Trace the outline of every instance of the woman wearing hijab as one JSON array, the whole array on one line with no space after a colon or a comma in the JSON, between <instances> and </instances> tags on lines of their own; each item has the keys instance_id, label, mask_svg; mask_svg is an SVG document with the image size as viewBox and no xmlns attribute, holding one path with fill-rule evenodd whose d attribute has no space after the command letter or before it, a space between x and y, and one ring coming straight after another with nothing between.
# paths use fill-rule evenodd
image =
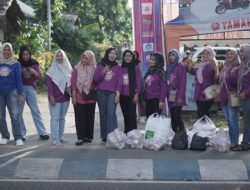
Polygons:
<instances>
[{"instance_id":1,"label":"woman wearing hijab","mask_svg":"<svg viewBox=\"0 0 250 190\"><path fill-rule=\"evenodd\" d=\"M231 143L231 147L230 148L232 149L238 145L239 137L239 107L230 105L229 97L231 92L235 92L236 94L237 88L237 81L240 63L239 65L238 52L232 49L229 49L226 54L224 66L219 75L219 81L221 89L220 90L220 102L222 109L223 107L224 115L228 124Z\"/></svg>"},{"instance_id":2,"label":"woman wearing hijab","mask_svg":"<svg viewBox=\"0 0 250 190\"><path fill-rule=\"evenodd\" d=\"M48 94L50 114L51 116L50 122L51 132L51 136L52 144L55 145L66 142L63 137L64 133L65 122L65 118L69 105L70 96L71 76L72 68L70 63L64 51L60 49L55 52L55 54L52 63L46 74L46 82Z\"/></svg>"},{"instance_id":3,"label":"woman wearing hijab","mask_svg":"<svg viewBox=\"0 0 250 190\"><path fill-rule=\"evenodd\" d=\"M128 50L125 50L123 54L123 58L121 67L119 77L118 89L117 90L120 95L120 104L124 119L124 125L125 127L124 132L127 133L133 129L137 129L136 112L136 105L138 102L138 94L139 96L141 90L142 78L140 68L137 64L137 62L134 55L132 51Z\"/></svg>"},{"instance_id":4,"label":"woman wearing hijab","mask_svg":"<svg viewBox=\"0 0 250 190\"><path fill-rule=\"evenodd\" d=\"M93 82L93 77L95 72L96 66L96 60L95 56L93 52L88 50L81 55L81 59L75 67L72 73L71 83L72 95L72 102L74 106L75 118L75 122L78 141L75 144L78 146L83 144L83 142L92 142L94 129L95 109L96 103L96 99L87 99L82 96L82 93L89 94L91 90L95 88Z\"/></svg>"},{"instance_id":5,"label":"woman wearing hijab","mask_svg":"<svg viewBox=\"0 0 250 190\"><path fill-rule=\"evenodd\" d=\"M171 116L171 123L173 131L175 132L179 131L184 130L184 124L181 115L182 105L183 107L186 103L186 81L187 83L186 71L185 67L183 64L179 63L179 53L177 50L173 49L168 53L167 75L168 84L170 89L169 90L168 102L169 104Z\"/></svg>"},{"instance_id":6,"label":"woman wearing hijab","mask_svg":"<svg viewBox=\"0 0 250 190\"><path fill-rule=\"evenodd\" d=\"M250 148L250 45L248 44L243 44L245 45L241 45L239 56L240 56L241 64L238 78L237 93L239 94L240 100L241 108L243 112L244 129L243 134L243 138L241 144L233 149L234 151L249 150Z\"/></svg>"},{"instance_id":7,"label":"woman wearing hijab","mask_svg":"<svg viewBox=\"0 0 250 190\"><path fill-rule=\"evenodd\" d=\"M195 79L195 92L194 99L196 100L197 108L197 113L199 119L205 115L210 116L210 109L214 101L214 99L206 99L204 92L205 89L210 86L215 84L216 83L217 75L217 70L215 60L215 55L216 55L212 48L208 46L205 46L202 52L201 61L202 62L192 67L191 63L188 65L188 69L190 73L196 76Z\"/></svg>"},{"instance_id":8,"label":"woman wearing hijab","mask_svg":"<svg viewBox=\"0 0 250 190\"><path fill-rule=\"evenodd\" d=\"M114 48L108 48L105 53L105 56L97 66L94 76L94 81L96 85L97 93L97 98L99 109L100 116L101 136L103 142L106 142L107 136L108 134L118 127L118 125L116 113L116 105L118 102L119 96L119 92L116 93L118 84L120 67L117 62L116 60L117 56L117 50Z\"/></svg>"},{"instance_id":9,"label":"woman wearing hijab","mask_svg":"<svg viewBox=\"0 0 250 190\"><path fill-rule=\"evenodd\" d=\"M27 103L31 111L32 117L38 133L41 139L46 140L50 138L47 134L46 129L42 120L41 113L39 109L37 101L36 92L37 83L40 77L41 73L39 65L39 63L35 60L31 58L31 52L30 47L24 45L20 47L19 58L18 62L19 61L21 65L22 73L22 78L24 90L24 96ZM24 104L21 105L20 118L20 123L22 135L22 139L25 140L26 133L26 129L25 124L23 118L23 114Z\"/></svg>"},{"instance_id":10,"label":"woman wearing hijab","mask_svg":"<svg viewBox=\"0 0 250 190\"><path fill-rule=\"evenodd\" d=\"M167 87L165 73L163 66L164 68L164 59L163 55L157 52L153 52L150 56L150 60L149 62L150 66L144 77L145 88L144 92L146 107L146 116L147 118L152 114L156 112L161 113L163 109L166 96L167 92Z\"/></svg>"},{"instance_id":11,"label":"woman wearing hijab","mask_svg":"<svg viewBox=\"0 0 250 190\"><path fill-rule=\"evenodd\" d=\"M6 107L7 106L10 115L13 135L17 146L23 145L21 133L21 129L19 125L20 105L24 102L24 98L23 94L24 94L21 74L21 70L19 62L13 58L13 49L11 43L3 43L1 47L0 64L0 124L4 124L4 125L1 125L0 130L2 136L2 140L0 144L9 144L10 135L8 131L7 125L5 125L5 115Z\"/></svg>"}]
</instances>

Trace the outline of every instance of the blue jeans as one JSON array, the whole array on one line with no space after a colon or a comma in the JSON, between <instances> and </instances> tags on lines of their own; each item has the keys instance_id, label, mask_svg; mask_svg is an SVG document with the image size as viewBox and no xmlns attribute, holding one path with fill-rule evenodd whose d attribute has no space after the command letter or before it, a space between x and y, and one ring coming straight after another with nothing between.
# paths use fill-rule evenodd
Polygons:
<instances>
[{"instance_id":1,"label":"blue jeans","mask_svg":"<svg viewBox=\"0 0 250 190\"><path fill-rule=\"evenodd\" d=\"M1 123L0 131L3 139L4 138L9 139L10 137L7 126L6 121L6 106L7 106L10 116L12 129L14 140L17 140L22 138L21 133L21 129L19 125L20 103L19 105L18 96L19 96L16 89L11 92L6 94L4 93L0 93L0 125Z\"/></svg>"},{"instance_id":2,"label":"blue jeans","mask_svg":"<svg viewBox=\"0 0 250 190\"><path fill-rule=\"evenodd\" d=\"M228 105L227 105L223 107L224 115L226 120L228 124L229 129L229 133L231 142L231 144L238 144L239 138L239 107L232 107Z\"/></svg>"},{"instance_id":3,"label":"blue jeans","mask_svg":"<svg viewBox=\"0 0 250 190\"><path fill-rule=\"evenodd\" d=\"M65 101L67 102L57 103L54 105L49 104L50 113L51 117L50 121L51 133L51 139L53 143L58 143L59 141L59 140L63 139L65 123L65 117L67 113L69 105L69 101Z\"/></svg>"},{"instance_id":4,"label":"blue jeans","mask_svg":"<svg viewBox=\"0 0 250 190\"><path fill-rule=\"evenodd\" d=\"M243 137L242 144L249 144L250 142L250 98L243 100L241 100L241 108L243 112L244 129L243 133Z\"/></svg>"},{"instance_id":5,"label":"blue jeans","mask_svg":"<svg viewBox=\"0 0 250 190\"><path fill-rule=\"evenodd\" d=\"M98 92L97 90L97 95L98 103L100 118L101 134L101 138L106 140L109 133L115 130L118 126L116 111L116 107L115 100L116 94L115 92L103 91L99 90Z\"/></svg>"},{"instance_id":6,"label":"blue jeans","mask_svg":"<svg viewBox=\"0 0 250 190\"><path fill-rule=\"evenodd\" d=\"M47 134L45 127L42 120L41 113L38 106L36 94L36 91L33 86L28 85L24 85L24 93L25 99L31 111L32 117L37 130L38 134L41 135ZM22 136L26 136L26 129L25 124L23 119L23 115L24 105L26 104L22 104L20 110L20 124Z\"/></svg>"}]
</instances>

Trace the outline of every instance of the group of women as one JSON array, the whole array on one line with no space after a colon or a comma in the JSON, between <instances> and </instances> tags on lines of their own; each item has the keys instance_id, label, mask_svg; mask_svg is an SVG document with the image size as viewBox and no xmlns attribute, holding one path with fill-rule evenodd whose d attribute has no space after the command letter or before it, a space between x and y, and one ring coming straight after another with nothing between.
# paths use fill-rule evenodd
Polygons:
<instances>
[{"instance_id":1,"label":"group of women","mask_svg":"<svg viewBox=\"0 0 250 190\"><path fill-rule=\"evenodd\" d=\"M140 62L136 53L130 50L124 50L121 65L117 61L117 50L109 47L98 65L94 53L89 50L82 53L79 61L73 69L64 51L60 49L56 51L51 65L46 74L46 83L47 87L50 113L51 139L53 146L65 142L64 136L65 119L71 97L74 108L77 139L75 145L81 145L86 142L92 142L93 138L96 102L98 104L100 117L101 137L102 141L106 142L108 134L118 127L116 112L117 105L119 102L124 118L124 129L125 133L137 128L136 113L136 106L140 97L144 98L147 118L155 112L162 113L167 104L170 109L172 129L176 132L185 129L181 114L182 107L186 104L186 71L195 75L195 99L197 103L197 114L199 118L205 115L209 115L209 110L215 99L207 99L204 93L205 88L220 82L221 102L229 128L232 150L245 150L250 149L250 45L242 45L240 51L241 65L238 59L238 53L233 50L229 49L227 53L224 69L218 75L217 71L214 51L209 47L205 47L202 54L202 63L198 65L187 64L182 61L178 51L174 49L168 52L166 70L164 70L164 58L162 54L157 52L152 52L150 56L149 67L143 78L142 75ZM35 98L36 81L39 77L39 65L34 61L26 61L32 60L30 51L25 46L21 48L19 62L14 59L11 44L6 43L2 44L2 54L0 62L0 98L1 104L0 117L2 140L2 144L7 144L3 140L9 141L5 125L5 108L7 104L11 117L13 133L17 145L21 145L24 132L23 121L18 118L22 115L23 105L25 98L31 110L34 121L37 125L38 134L44 139L48 137L42 122L37 104L33 106L34 101L27 98L27 94L32 92ZM238 118L239 106L233 107L229 104L229 94L234 90L241 99L241 105L244 116L243 142L238 146L239 136ZM25 59L27 53L30 59ZM35 119L35 112L39 116Z\"/></svg>"}]
</instances>

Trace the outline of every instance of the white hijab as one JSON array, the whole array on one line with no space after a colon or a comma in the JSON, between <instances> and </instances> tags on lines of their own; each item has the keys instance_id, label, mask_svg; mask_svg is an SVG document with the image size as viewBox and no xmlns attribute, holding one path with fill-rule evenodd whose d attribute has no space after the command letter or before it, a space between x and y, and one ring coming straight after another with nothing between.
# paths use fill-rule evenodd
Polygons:
<instances>
[{"instance_id":1,"label":"white hijab","mask_svg":"<svg viewBox=\"0 0 250 190\"><path fill-rule=\"evenodd\" d=\"M0 63L5 64L14 64L18 62L16 61L18 60L14 59L13 54L13 48L11 44L7 42L6 42L1 45L0 54ZM11 57L7 59L5 57L4 59L3 52L3 51L6 46L10 46L9 47L11 51Z\"/></svg>"},{"instance_id":2,"label":"white hijab","mask_svg":"<svg viewBox=\"0 0 250 190\"><path fill-rule=\"evenodd\" d=\"M57 85L61 92L63 93L65 92L65 88L70 86L71 84L71 77L72 67L64 51L60 49L56 51L51 65L46 74L51 77L53 82ZM62 63L58 63L56 59L56 54L57 56L58 52L61 52L63 55L63 61Z\"/></svg>"}]
</instances>

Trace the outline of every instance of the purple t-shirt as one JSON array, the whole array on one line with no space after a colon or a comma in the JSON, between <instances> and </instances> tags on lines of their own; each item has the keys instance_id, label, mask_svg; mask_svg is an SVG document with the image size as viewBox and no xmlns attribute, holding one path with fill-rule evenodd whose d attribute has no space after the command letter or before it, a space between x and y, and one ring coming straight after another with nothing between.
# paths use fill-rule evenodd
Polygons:
<instances>
[{"instance_id":1,"label":"purple t-shirt","mask_svg":"<svg viewBox=\"0 0 250 190\"><path fill-rule=\"evenodd\" d=\"M158 99L162 102L164 102L167 94L167 86L166 82L164 82L158 74L151 74L147 76L145 80L145 99L153 99L157 98Z\"/></svg>"},{"instance_id":2,"label":"purple t-shirt","mask_svg":"<svg viewBox=\"0 0 250 190\"><path fill-rule=\"evenodd\" d=\"M128 70L129 69L125 67L121 67L119 75L118 86L117 91L119 91L121 95L130 96L129 81ZM136 77L135 93L139 94L141 93L142 81L142 77L141 73L140 68L141 67L137 66L135 67Z\"/></svg>"},{"instance_id":3,"label":"purple t-shirt","mask_svg":"<svg viewBox=\"0 0 250 190\"><path fill-rule=\"evenodd\" d=\"M94 77L93 79L96 85L96 89L99 90L103 90L107 91L116 92L118 86L119 74L120 70L120 66L119 65L111 66L109 70L104 76L102 72L104 68L104 66L100 64L98 64L98 65L95 72Z\"/></svg>"},{"instance_id":4,"label":"purple t-shirt","mask_svg":"<svg viewBox=\"0 0 250 190\"><path fill-rule=\"evenodd\" d=\"M54 96L55 101L56 103L60 103L65 102L70 100L70 97L69 96L65 96L60 90L57 85L53 82L51 77L47 75L46 76L46 81L47 89L48 97L53 96Z\"/></svg>"},{"instance_id":5,"label":"purple t-shirt","mask_svg":"<svg viewBox=\"0 0 250 190\"><path fill-rule=\"evenodd\" d=\"M170 89L168 90L172 90L176 92L176 97L175 102L169 102L169 106L172 107L177 106L181 106L186 105L186 82L187 84L186 70L183 64L179 63L175 68L172 73L170 77ZM182 99L183 101L183 105L176 104L178 99Z\"/></svg>"},{"instance_id":6,"label":"purple t-shirt","mask_svg":"<svg viewBox=\"0 0 250 190\"><path fill-rule=\"evenodd\" d=\"M193 67L190 73L196 75L195 80L195 90L194 99L197 101L206 101L206 99L204 93L203 93L206 88L210 86L215 84L216 82L216 78L215 76L216 74L213 68L213 64L215 63L210 63L205 65L202 71L203 81L204 82L200 83L199 82L197 78L196 70Z\"/></svg>"},{"instance_id":7,"label":"purple t-shirt","mask_svg":"<svg viewBox=\"0 0 250 190\"><path fill-rule=\"evenodd\" d=\"M222 107L226 105L228 100L228 91L232 91L236 92L237 90L237 82L239 69L239 65L233 65L226 71L225 75L224 73L224 70L221 71L220 75L224 75L226 76L222 76L220 77L225 77L225 81L223 81L222 80L223 84L221 84L220 97L220 103ZM226 88L225 82L226 82L227 86Z\"/></svg>"},{"instance_id":8,"label":"purple t-shirt","mask_svg":"<svg viewBox=\"0 0 250 190\"><path fill-rule=\"evenodd\" d=\"M39 65L36 64L29 67L33 69L38 73L36 75L32 75L29 71L28 73L26 72L27 73L22 72L23 85L27 85L32 86L35 88L36 88L38 80L39 80L41 73ZM22 67L22 69L24 68L28 68L26 67Z\"/></svg>"},{"instance_id":9,"label":"purple t-shirt","mask_svg":"<svg viewBox=\"0 0 250 190\"><path fill-rule=\"evenodd\" d=\"M242 81L242 88L240 92L241 94L241 92L245 92L246 98L250 98L250 72L248 73L247 74L243 76Z\"/></svg>"}]
</instances>

